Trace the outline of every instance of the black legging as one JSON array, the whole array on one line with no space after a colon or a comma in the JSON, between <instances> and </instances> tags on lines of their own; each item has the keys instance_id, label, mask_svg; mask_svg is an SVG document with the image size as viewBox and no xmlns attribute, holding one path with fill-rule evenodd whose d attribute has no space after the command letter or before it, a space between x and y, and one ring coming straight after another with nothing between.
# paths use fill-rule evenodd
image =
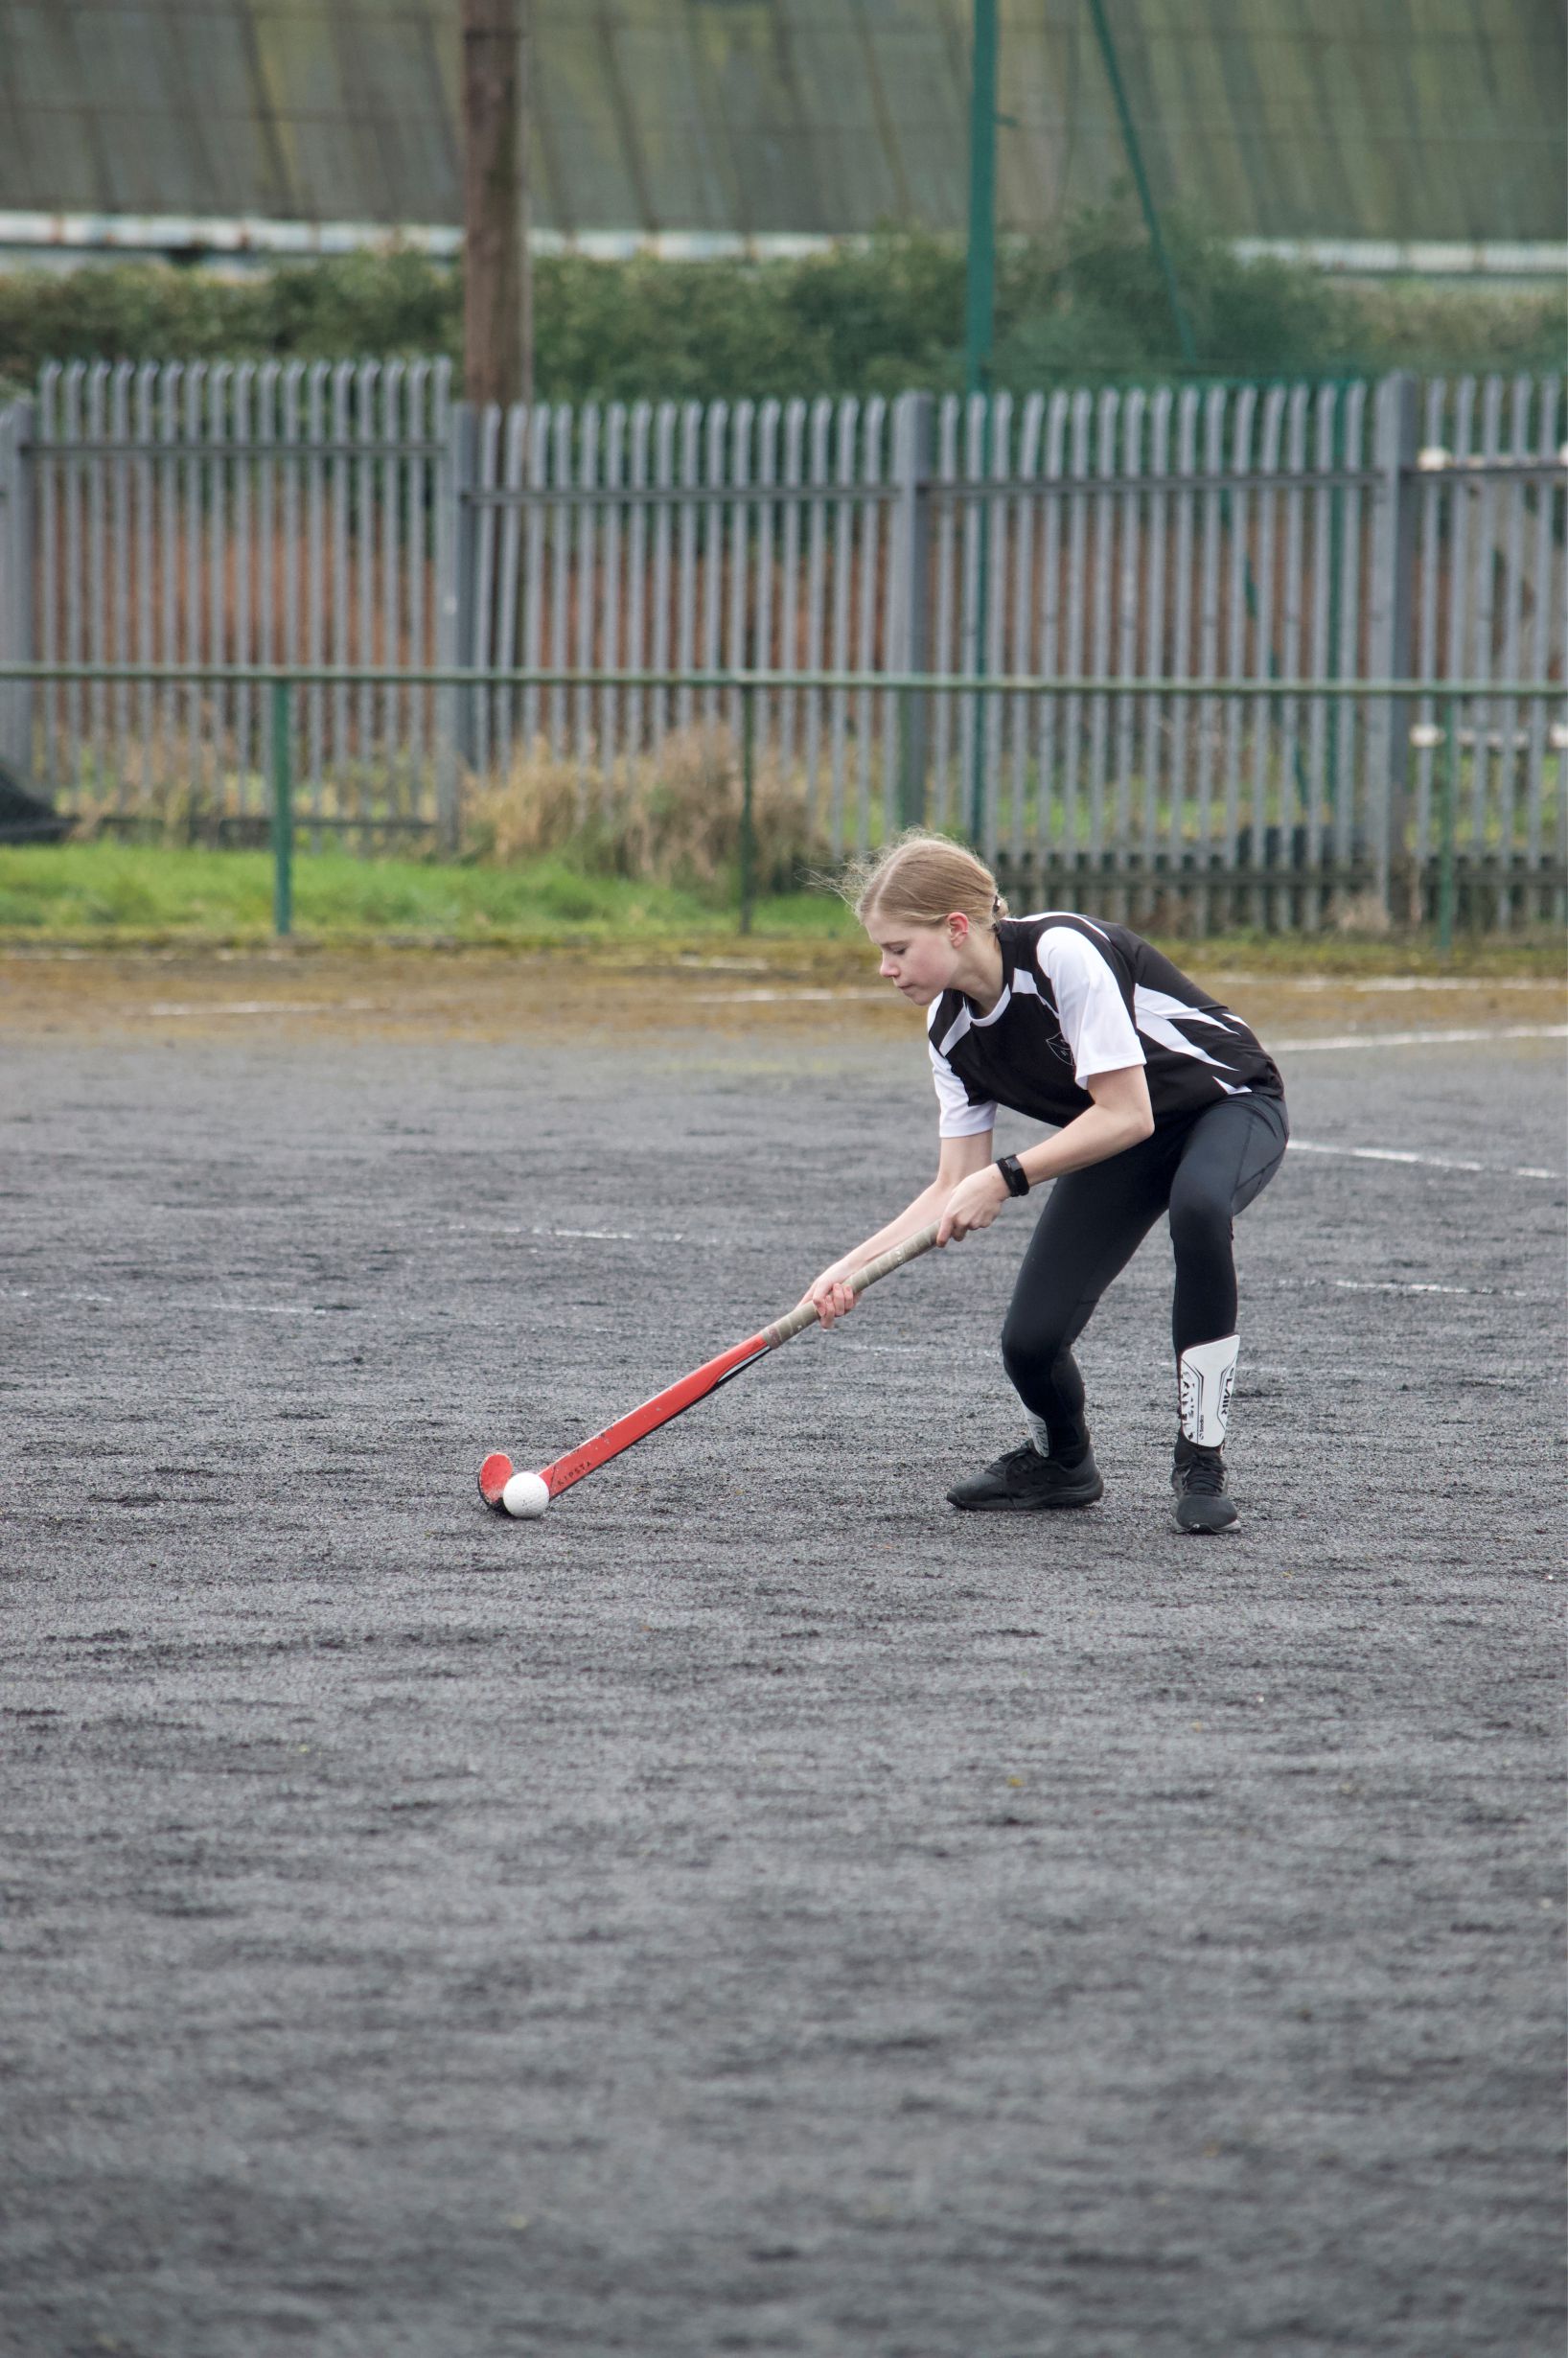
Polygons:
<instances>
[{"instance_id":1,"label":"black legging","mask_svg":"<svg viewBox=\"0 0 1568 2358\"><path fill-rule=\"evenodd\" d=\"M1044 1422L1050 1446L1072 1445L1083 1434L1084 1386L1071 1350L1105 1290L1167 1208L1175 1263L1173 1339L1177 1357L1189 1347L1235 1333L1237 1296L1232 1243L1233 1222L1271 1179L1284 1155L1289 1126L1281 1098L1250 1095L1227 1098L1188 1121L1162 1125L1147 1139L1111 1159L1057 1179L1022 1263L1001 1339L1004 1366L1026 1407Z\"/></svg>"}]
</instances>

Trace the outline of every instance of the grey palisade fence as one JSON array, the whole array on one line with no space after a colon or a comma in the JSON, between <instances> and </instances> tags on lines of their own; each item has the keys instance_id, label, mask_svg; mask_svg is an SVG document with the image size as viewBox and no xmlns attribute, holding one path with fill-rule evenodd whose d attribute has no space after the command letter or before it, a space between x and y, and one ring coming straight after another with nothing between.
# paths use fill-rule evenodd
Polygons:
<instances>
[{"instance_id":1,"label":"grey palisade fence","mask_svg":"<svg viewBox=\"0 0 1568 2358\"><path fill-rule=\"evenodd\" d=\"M84 366L46 370L35 399L0 412L0 661L977 675L1111 682L1080 696L931 694L779 684L756 695L757 756L796 782L832 852L863 847L909 816L978 836L1020 890L1119 909L1290 925L1430 911L1445 789L1460 892L1474 917L1504 926L1561 911L1565 879L1562 695L1507 693L1508 682L1561 681L1565 617L1565 400L1556 378L1062 391L980 404L933 396L478 410L454 399L444 361L380 364ZM361 844L457 837L465 796L530 757L569 763L589 811L596 783L682 728L738 725L738 692L718 684L452 686L380 681L300 689L299 820ZM241 834L263 821L267 793L266 696L242 682L0 683L0 754L63 806L127 822L175 798ZM1445 680L1499 683L1464 706L1457 798L1441 750ZM1276 682L1418 681L1411 698L1262 695ZM1147 682L1258 681L1257 699L1150 693Z\"/></svg>"}]
</instances>

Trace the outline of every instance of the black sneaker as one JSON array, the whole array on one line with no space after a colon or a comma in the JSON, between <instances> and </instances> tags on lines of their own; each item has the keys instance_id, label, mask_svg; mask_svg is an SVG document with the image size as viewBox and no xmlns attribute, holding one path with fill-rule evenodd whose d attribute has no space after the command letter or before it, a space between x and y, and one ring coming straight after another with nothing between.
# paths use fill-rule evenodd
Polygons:
<instances>
[{"instance_id":1,"label":"black sneaker","mask_svg":"<svg viewBox=\"0 0 1568 2358\"><path fill-rule=\"evenodd\" d=\"M1102 1498L1104 1485L1090 1449L1071 1463L1044 1455L1030 1443L993 1461L982 1472L951 1488L947 1499L958 1509L977 1511L1020 1512L1086 1507Z\"/></svg>"},{"instance_id":2,"label":"black sneaker","mask_svg":"<svg viewBox=\"0 0 1568 2358\"><path fill-rule=\"evenodd\" d=\"M1237 1519L1237 1509L1226 1492L1224 1465L1221 1449L1201 1447L1182 1435L1177 1438L1171 1480L1176 1496L1175 1516L1179 1528L1188 1533L1212 1534L1232 1526Z\"/></svg>"}]
</instances>

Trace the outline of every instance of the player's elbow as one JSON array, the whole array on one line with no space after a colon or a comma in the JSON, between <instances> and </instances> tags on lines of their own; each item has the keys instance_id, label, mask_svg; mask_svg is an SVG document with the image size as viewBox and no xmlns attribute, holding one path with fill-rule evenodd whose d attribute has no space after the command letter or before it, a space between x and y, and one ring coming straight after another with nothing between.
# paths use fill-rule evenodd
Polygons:
<instances>
[{"instance_id":1,"label":"player's elbow","mask_svg":"<svg viewBox=\"0 0 1568 2358\"><path fill-rule=\"evenodd\" d=\"M1122 1151L1151 1137L1156 1126L1152 1106L1145 1086L1135 1089L1116 1088L1096 1097L1096 1109L1112 1127L1117 1141L1115 1151Z\"/></svg>"},{"instance_id":2,"label":"player's elbow","mask_svg":"<svg viewBox=\"0 0 1568 2358\"><path fill-rule=\"evenodd\" d=\"M1145 1098L1143 1102L1121 1103L1108 1109L1116 1125L1118 1144L1114 1151L1124 1151L1151 1137L1156 1126L1153 1112Z\"/></svg>"},{"instance_id":3,"label":"player's elbow","mask_svg":"<svg viewBox=\"0 0 1568 2358\"><path fill-rule=\"evenodd\" d=\"M1126 1076L1124 1084L1118 1091L1116 1110L1122 1120L1127 1144L1132 1145L1142 1142L1153 1135L1156 1124L1151 1099L1141 1070Z\"/></svg>"},{"instance_id":4,"label":"player's elbow","mask_svg":"<svg viewBox=\"0 0 1568 2358\"><path fill-rule=\"evenodd\" d=\"M1144 1071L1141 1066L1120 1069L1094 1076L1086 1085L1101 1121L1111 1128L1118 1144L1109 1151L1121 1151L1151 1137L1155 1129L1155 1118Z\"/></svg>"}]
</instances>

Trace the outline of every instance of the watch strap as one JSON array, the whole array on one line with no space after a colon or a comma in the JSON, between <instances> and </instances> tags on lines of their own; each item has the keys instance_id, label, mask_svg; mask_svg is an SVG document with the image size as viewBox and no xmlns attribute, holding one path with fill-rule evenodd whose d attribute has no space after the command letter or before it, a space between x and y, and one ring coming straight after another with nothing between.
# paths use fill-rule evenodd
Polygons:
<instances>
[{"instance_id":1,"label":"watch strap","mask_svg":"<svg viewBox=\"0 0 1568 2358\"><path fill-rule=\"evenodd\" d=\"M1026 1195L1029 1191L1030 1183L1016 1155L1008 1154L997 1159L997 1167L1011 1196L1020 1197Z\"/></svg>"}]
</instances>

